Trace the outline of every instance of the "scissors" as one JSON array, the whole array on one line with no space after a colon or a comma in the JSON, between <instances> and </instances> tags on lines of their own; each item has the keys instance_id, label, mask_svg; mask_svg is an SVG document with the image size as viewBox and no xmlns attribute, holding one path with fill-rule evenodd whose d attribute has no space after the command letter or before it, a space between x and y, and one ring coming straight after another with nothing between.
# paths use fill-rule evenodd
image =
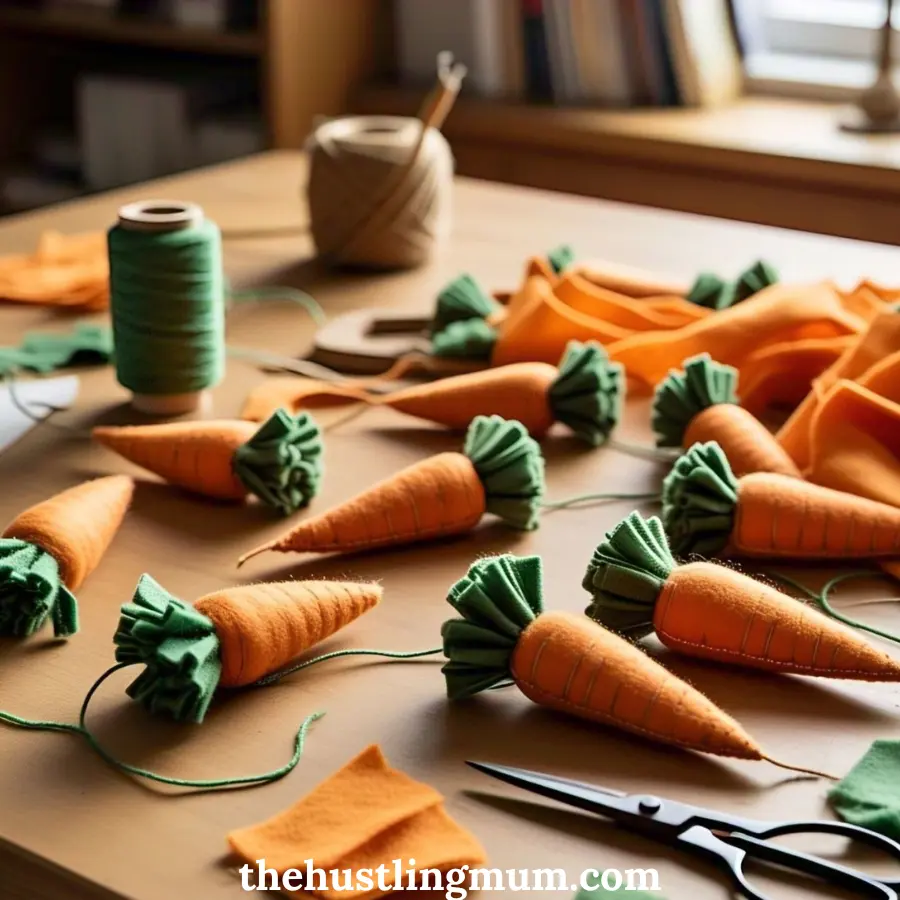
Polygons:
<instances>
[{"instance_id":1,"label":"scissors","mask_svg":"<svg viewBox=\"0 0 900 900\"><path fill-rule=\"evenodd\" d=\"M612 820L618 825L669 845L709 859L728 871L739 893L750 900L772 900L749 883L744 873L744 862L749 859L802 873L854 892L854 896L879 900L899 900L900 880L888 881L879 879L854 869L772 843L770 839L793 834L825 834L841 836L879 850L900 862L900 844L868 829L837 821L801 821L777 823L746 819L650 795L636 795L517 768L467 761L468 766L514 786Z\"/></svg>"}]
</instances>

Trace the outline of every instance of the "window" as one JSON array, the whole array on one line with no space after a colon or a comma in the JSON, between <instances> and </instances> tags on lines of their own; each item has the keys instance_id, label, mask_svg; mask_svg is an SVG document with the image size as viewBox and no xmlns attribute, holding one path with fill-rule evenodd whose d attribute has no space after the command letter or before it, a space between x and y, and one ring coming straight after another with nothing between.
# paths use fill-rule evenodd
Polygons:
<instances>
[{"instance_id":1,"label":"window","mask_svg":"<svg viewBox=\"0 0 900 900\"><path fill-rule=\"evenodd\" d=\"M744 42L748 80L750 88L839 98L868 86L874 77L879 35L886 11L886 0L733 0L740 33ZM900 25L900 9L894 9L894 29ZM900 63L900 40L897 40L897 59Z\"/></svg>"}]
</instances>

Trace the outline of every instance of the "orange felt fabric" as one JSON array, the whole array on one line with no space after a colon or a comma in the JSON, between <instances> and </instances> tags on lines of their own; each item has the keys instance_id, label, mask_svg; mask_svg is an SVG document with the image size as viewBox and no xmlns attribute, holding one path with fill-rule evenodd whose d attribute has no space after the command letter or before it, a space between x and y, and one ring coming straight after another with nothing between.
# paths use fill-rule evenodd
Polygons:
<instances>
[{"instance_id":1,"label":"orange felt fabric","mask_svg":"<svg viewBox=\"0 0 900 900\"><path fill-rule=\"evenodd\" d=\"M374 744L288 809L265 822L229 833L227 840L233 851L243 860L253 865L260 859L283 874L289 868L305 871L308 858L318 869L375 869L383 863L391 872L393 859L416 860L416 869L434 868L443 871L464 865L481 866L486 859L483 849L472 835L453 821L443 808L443 797L430 787L389 766L379 747ZM325 898L352 896L361 900L371 900L389 893L378 888L341 891L310 885L310 892Z\"/></svg>"},{"instance_id":2,"label":"orange felt fabric","mask_svg":"<svg viewBox=\"0 0 900 900\"><path fill-rule=\"evenodd\" d=\"M100 232L74 235L65 235L51 231L41 235L34 253L0 256L0 300L92 310L106 309L109 303L109 273L105 233Z\"/></svg>"},{"instance_id":3,"label":"orange felt fabric","mask_svg":"<svg viewBox=\"0 0 900 900\"><path fill-rule=\"evenodd\" d=\"M625 365L629 375L649 388L654 386L685 359L706 352L714 353L717 360L740 370L750 357L764 346L817 338L828 338L862 332L867 321L846 309L842 296L831 283L811 285L774 284L739 304L673 331L657 331L633 334L608 347L610 358Z\"/></svg>"},{"instance_id":4,"label":"orange felt fabric","mask_svg":"<svg viewBox=\"0 0 900 900\"><path fill-rule=\"evenodd\" d=\"M860 334L832 365L813 381L811 391L778 432L777 439L802 470L810 465L811 445L811 423L825 396L839 380L859 381L874 366L896 353L900 353L900 314L890 309L882 309L871 321L865 331Z\"/></svg>"},{"instance_id":5,"label":"orange felt fabric","mask_svg":"<svg viewBox=\"0 0 900 900\"><path fill-rule=\"evenodd\" d=\"M670 297L684 298L690 290L690 283L660 276L642 269L602 260L587 260L575 264L568 270L576 273L582 278L595 285L635 299Z\"/></svg>"}]
</instances>

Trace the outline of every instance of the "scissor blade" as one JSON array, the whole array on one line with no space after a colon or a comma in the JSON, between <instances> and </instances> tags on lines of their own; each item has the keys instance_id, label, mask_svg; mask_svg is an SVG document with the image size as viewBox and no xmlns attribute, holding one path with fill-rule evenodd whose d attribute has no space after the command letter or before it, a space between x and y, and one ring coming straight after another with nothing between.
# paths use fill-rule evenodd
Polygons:
<instances>
[{"instance_id":1,"label":"scissor blade","mask_svg":"<svg viewBox=\"0 0 900 900\"><path fill-rule=\"evenodd\" d=\"M467 765L483 773L509 784L581 809L597 814L614 817L617 812L629 812L632 804L619 802L628 798L625 793L571 780L517 768L472 761L466 761Z\"/></svg>"}]
</instances>

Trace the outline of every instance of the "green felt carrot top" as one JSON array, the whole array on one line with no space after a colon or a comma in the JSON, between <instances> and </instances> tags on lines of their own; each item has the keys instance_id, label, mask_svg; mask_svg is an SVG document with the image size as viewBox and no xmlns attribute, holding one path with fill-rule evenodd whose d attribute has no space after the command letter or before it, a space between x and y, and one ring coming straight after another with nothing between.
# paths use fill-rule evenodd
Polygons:
<instances>
[{"instance_id":1,"label":"green felt carrot top","mask_svg":"<svg viewBox=\"0 0 900 900\"><path fill-rule=\"evenodd\" d=\"M484 291L472 275L463 273L446 285L438 295L430 329L432 335L441 332L454 322L465 321L474 319L483 320L495 314L502 309L501 305Z\"/></svg>"},{"instance_id":2,"label":"green felt carrot top","mask_svg":"<svg viewBox=\"0 0 900 900\"><path fill-rule=\"evenodd\" d=\"M546 258L549 265L555 274L559 275L571 266L575 260L576 256L574 249L570 244L561 244L547 253Z\"/></svg>"},{"instance_id":3,"label":"green felt carrot top","mask_svg":"<svg viewBox=\"0 0 900 900\"><path fill-rule=\"evenodd\" d=\"M449 661L442 668L450 699L459 699L513 683L511 658L521 632L543 612L541 558L536 556L518 558L508 554L476 561L464 576L451 587L447 600L462 617L449 620L442 626L444 653Z\"/></svg>"},{"instance_id":4,"label":"green felt carrot top","mask_svg":"<svg viewBox=\"0 0 900 900\"><path fill-rule=\"evenodd\" d=\"M734 367L716 362L705 352L683 362L683 371L673 371L657 386L653 403L651 424L656 435L657 445L661 447L677 447L682 446L686 430L698 413L715 405L740 403L737 394L738 372Z\"/></svg>"},{"instance_id":5,"label":"green felt carrot top","mask_svg":"<svg viewBox=\"0 0 900 900\"><path fill-rule=\"evenodd\" d=\"M735 282L726 281L714 273L705 272L698 275L686 298L697 305L716 310L722 310L739 303L778 281L778 273L769 263L760 260L743 272Z\"/></svg>"},{"instance_id":6,"label":"green felt carrot top","mask_svg":"<svg viewBox=\"0 0 900 900\"><path fill-rule=\"evenodd\" d=\"M439 357L490 362L498 335L497 329L481 317L454 321L432 334L432 355Z\"/></svg>"}]
</instances>

